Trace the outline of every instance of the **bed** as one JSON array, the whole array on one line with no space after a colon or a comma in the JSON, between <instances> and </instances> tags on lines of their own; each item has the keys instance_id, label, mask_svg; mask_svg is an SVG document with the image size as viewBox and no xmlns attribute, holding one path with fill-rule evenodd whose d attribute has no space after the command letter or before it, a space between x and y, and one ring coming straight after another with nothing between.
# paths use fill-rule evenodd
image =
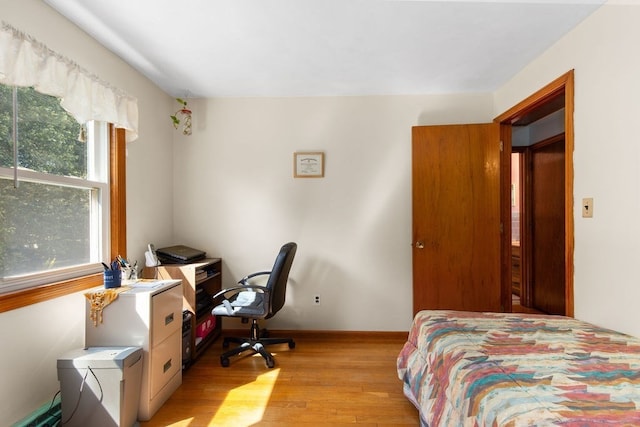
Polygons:
<instances>
[{"instance_id":1,"label":"bed","mask_svg":"<svg viewBox=\"0 0 640 427\"><path fill-rule=\"evenodd\" d=\"M499 313L480 313L426 309L415 316L408 338L397 359L398 376L403 381L404 395L417 407L422 426L605 426L640 425L640 339L563 316Z\"/></svg>"}]
</instances>

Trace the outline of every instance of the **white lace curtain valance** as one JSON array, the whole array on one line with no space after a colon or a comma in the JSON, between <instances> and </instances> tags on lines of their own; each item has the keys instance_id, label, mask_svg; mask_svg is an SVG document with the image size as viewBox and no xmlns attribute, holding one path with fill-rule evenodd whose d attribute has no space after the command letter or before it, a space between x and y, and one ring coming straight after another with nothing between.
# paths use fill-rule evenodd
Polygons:
<instances>
[{"instance_id":1,"label":"white lace curtain valance","mask_svg":"<svg viewBox=\"0 0 640 427\"><path fill-rule=\"evenodd\" d=\"M74 62L54 52L32 37L21 32L3 21L0 33L0 83L24 87L33 87L39 92L61 98L61 106L83 124L92 120L108 122L126 130L128 142L138 138L138 112L137 99L101 80Z\"/></svg>"}]
</instances>

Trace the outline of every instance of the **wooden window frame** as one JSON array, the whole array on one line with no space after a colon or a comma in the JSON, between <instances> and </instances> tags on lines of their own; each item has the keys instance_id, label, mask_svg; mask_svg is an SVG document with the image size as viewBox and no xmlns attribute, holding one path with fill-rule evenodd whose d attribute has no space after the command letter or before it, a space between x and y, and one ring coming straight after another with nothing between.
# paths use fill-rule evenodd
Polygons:
<instances>
[{"instance_id":1,"label":"wooden window frame","mask_svg":"<svg viewBox=\"0 0 640 427\"><path fill-rule=\"evenodd\" d=\"M125 156L126 148L125 130L109 124L110 192L110 258L113 259L117 254L126 258L126 162ZM42 302L102 285L103 281L102 274L98 273L71 279L47 284L0 295L0 313Z\"/></svg>"}]
</instances>

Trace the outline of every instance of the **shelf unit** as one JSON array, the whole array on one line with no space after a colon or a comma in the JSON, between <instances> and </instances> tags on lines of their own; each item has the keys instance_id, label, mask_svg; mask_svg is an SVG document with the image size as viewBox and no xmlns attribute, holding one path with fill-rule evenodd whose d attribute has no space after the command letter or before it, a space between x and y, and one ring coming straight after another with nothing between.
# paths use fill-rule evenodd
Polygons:
<instances>
[{"instance_id":1,"label":"shelf unit","mask_svg":"<svg viewBox=\"0 0 640 427\"><path fill-rule=\"evenodd\" d=\"M221 289L222 279L222 263L220 258L208 258L188 264L168 264L155 267L145 267L143 271L143 278L154 278L159 280L174 279L182 280L183 286L183 310L187 310L192 313L191 320L191 362L195 361L220 334L222 327L220 317L211 317L211 310L213 306L212 296ZM215 325L205 337L197 337L197 332L208 320L215 321Z\"/></svg>"}]
</instances>

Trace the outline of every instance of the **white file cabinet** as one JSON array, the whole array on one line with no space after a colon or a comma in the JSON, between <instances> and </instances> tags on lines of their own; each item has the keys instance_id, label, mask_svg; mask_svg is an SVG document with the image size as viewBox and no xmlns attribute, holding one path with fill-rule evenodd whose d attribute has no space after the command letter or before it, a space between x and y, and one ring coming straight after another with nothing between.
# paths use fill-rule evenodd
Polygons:
<instances>
[{"instance_id":1,"label":"white file cabinet","mask_svg":"<svg viewBox=\"0 0 640 427\"><path fill-rule=\"evenodd\" d=\"M134 286L129 290L119 293L118 297L103 309L103 322L95 326L89 316L90 304L87 300L86 311L85 347L105 346L137 346L142 348L144 357L142 371L141 393L138 414L138 419L144 421L149 420L162 405L182 383L182 302L183 296L181 280L166 280L152 284L145 281L144 286Z\"/></svg>"}]
</instances>

